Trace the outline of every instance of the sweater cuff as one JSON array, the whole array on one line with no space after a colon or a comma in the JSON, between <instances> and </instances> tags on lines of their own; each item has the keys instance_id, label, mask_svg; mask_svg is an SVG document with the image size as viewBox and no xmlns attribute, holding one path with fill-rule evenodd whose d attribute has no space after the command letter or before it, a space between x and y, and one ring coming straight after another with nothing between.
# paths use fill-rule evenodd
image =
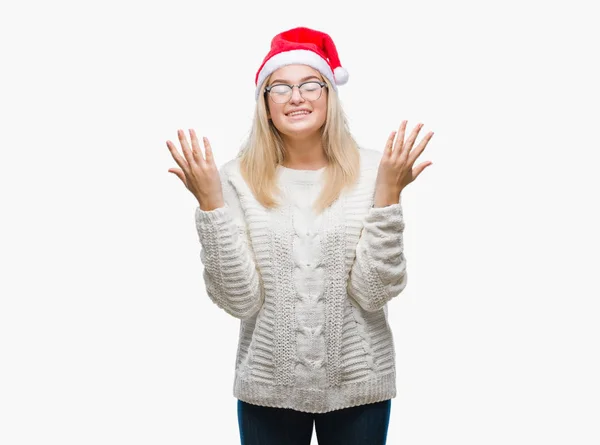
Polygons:
<instances>
[{"instance_id":1,"label":"sweater cuff","mask_svg":"<svg viewBox=\"0 0 600 445\"><path fill-rule=\"evenodd\" d=\"M404 228L403 213L401 203L398 203L383 207L372 207L366 217L366 222L392 221Z\"/></svg>"},{"instance_id":2,"label":"sweater cuff","mask_svg":"<svg viewBox=\"0 0 600 445\"><path fill-rule=\"evenodd\" d=\"M204 211L198 206L196 207L195 216L196 220L198 224L212 224L221 222L226 219L229 209L227 203L223 206L209 211Z\"/></svg>"}]
</instances>

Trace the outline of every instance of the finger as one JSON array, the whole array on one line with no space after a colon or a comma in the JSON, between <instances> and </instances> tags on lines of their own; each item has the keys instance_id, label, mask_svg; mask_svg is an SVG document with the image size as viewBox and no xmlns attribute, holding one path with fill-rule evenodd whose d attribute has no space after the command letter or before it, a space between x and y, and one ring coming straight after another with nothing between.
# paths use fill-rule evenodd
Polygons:
<instances>
[{"instance_id":1,"label":"finger","mask_svg":"<svg viewBox=\"0 0 600 445\"><path fill-rule=\"evenodd\" d=\"M203 137L203 142L204 146L205 156L207 162L213 164L214 162L214 158L211 145L207 137Z\"/></svg>"},{"instance_id":2,"label":"finger","mask_svg":"<svg viewBox=\"0 0 600 445\"><path fill-rule=\"evenodd\" d=\"M417 137L419 132L423 126L423 123L418 123L413 130L406 141L403 147L403 151L406 155L411 150L414 143Z\"/></svg>"},{"instance_id":3,"label":"finger","mask_svg":"<svg viewBox=\"0 0 600 445\"><path fill-rule=\"evenodd\" d=\"M389 136L386 143L384 151L384 155L388 156L392 154L393 148L394 139L397 132L396 131L392 131Z\"/></svg>"},{"instance_id":4,"label":"finger","mask_svg":"<svg viewBox=\"0 0 600 445\"><path fill-rule=\"evenodd\" d=\"M188 168L188 164L186 160L180 155L175 145L171 141L167 141L166 143L172 156L176 162L184 171Z\"/></svg>"},{"instance_id":5,"label":"finger","mask_svg":"<svg viewBox=\"0 0 600 445\"><path fill-rule=\"evenodd\" d=\"M172 173L178 177L184 184L187 188L187 182L184 174L181 170L172 168L174 169L169 169L168 172Z\"/></svg>"},{"instance_id":6,"label":"finger","mask_svg":"<svg viewBox=\"0 0 600 445\"><path fill-rule=\"evenodd\" d=\"M178 136L180 143L182 147L182 151L185 158L190 166L196 163L194 160L192 152L187 140L187 138L183 130L179 129L178 132Z\"/></svg>"},{"instance_id":7,"label":"finger","mask_svg":"<svg viewBox=\"0 0 600 445\"><path fill-rule=\"evenodd\" d=\"M417 147L413 150L411 152L408 158L408 162L411 166L422 153L431 139L434 133L435 132L429 132L422 140Z\"/></svg>"},{"instance_id":8,"label":"finger","mask_svg":"<svg viewBox=\"0 0 600 445\"><path fill-rule=\"evenodd\" d=\"M432 162L431 161L427 161L422 163L421 164L413 169L413 180L417 178L425 168L432 164Z\"/></svg>"},{"instance_id":9,"label":"finger","mask_svg":"<svg viewBox=\"0 0 600 445\"><path fill-rule=\"evenodd\" d=\"M401 153L404 142L405 132L406 127L407 123L407 120L403 120L401 124L397 133L396 143L394 144L393 153L394 156L398 156Z\"/></svg>"},{"instance_id":10,"label":"finger","mask_svg":"<svg viewBox=\"0 0 600 445\"><path fill-rule=\"evenodd\" d=\"M194 129L189 129L190 137L192 145L192 153L194 158L197 163L200 163L204 161L204 158Z\"/></svg>"}]
</instances>

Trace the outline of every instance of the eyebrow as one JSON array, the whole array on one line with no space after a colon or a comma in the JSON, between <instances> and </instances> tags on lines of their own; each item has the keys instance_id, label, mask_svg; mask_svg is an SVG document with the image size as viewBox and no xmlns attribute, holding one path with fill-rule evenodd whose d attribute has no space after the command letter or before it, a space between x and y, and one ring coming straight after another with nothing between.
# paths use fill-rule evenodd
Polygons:
<instances>
[{"instance_id":1,"label":"eyebrow","mask_svg":"<svg viewBox=\"0 0 600 445\"><path fill-rule=\"evenodd\" d=\"M318 76L312 75L305 77L300 80L300 83L304 82L310 79L316 79L320 81L321 81ZM288 84L291 82L288 80L281 79L277 79L269 82L271 83L269 84L282 83Z\"/></svg>"}]
</instances>

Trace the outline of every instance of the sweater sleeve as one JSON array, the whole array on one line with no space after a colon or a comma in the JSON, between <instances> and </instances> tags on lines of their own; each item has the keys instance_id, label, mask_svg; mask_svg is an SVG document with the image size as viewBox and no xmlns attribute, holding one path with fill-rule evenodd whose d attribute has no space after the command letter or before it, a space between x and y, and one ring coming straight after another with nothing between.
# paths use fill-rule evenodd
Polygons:
<instances>
[{"instance_id":1,"label":"sweater sleeve","mask_svg":"<svg viewBox=\"0 0 600 445\"><path fill-rule=\"evenodd\" d=\"M197 206L195 216L196 226L201 246L200 257L204 267L203 276L207 293L211 300L218 306L234 317L241 319L247 318L257 313L264 301L264 292L262 282L257 267L239 199L236 191L228 180L225 168L221 168L220 172L225 206L209 211L203 211Z\"/></svg>"},{"instance_id":2,"label":"sweater sleeve","mask_svg":"<svg viewBox=\"0 0 600 445\"><path fill-rule=\"evenodd\" d=\"M347 288L348 293L364 310L372 312L383 308L387 302L398 295L405 288L407 281L406 262L403 250L403 236L404 224L401 203L379 208L371 208L365 218L363 228L356 249L356 255L350 271Z\"/></svg>"}]
</instances>

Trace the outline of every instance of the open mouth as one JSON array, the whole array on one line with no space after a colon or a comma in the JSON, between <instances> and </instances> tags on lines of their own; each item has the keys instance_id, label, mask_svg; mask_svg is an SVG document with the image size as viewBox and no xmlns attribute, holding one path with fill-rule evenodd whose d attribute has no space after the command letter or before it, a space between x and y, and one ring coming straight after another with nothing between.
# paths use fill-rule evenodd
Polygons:
<instances>
[{"instance_id":1,"label":"open mouth","mask_svg":"<svg viewBox=\"0 0 600 445\"><path fill-rule=\"evenodd\" d=\"M296 110L298 111L293 111L289 113L286 114L287 117L297 118L301 118L310 114L311 114L311 111L307 110Z\"/></svg>"}]
</instances>

